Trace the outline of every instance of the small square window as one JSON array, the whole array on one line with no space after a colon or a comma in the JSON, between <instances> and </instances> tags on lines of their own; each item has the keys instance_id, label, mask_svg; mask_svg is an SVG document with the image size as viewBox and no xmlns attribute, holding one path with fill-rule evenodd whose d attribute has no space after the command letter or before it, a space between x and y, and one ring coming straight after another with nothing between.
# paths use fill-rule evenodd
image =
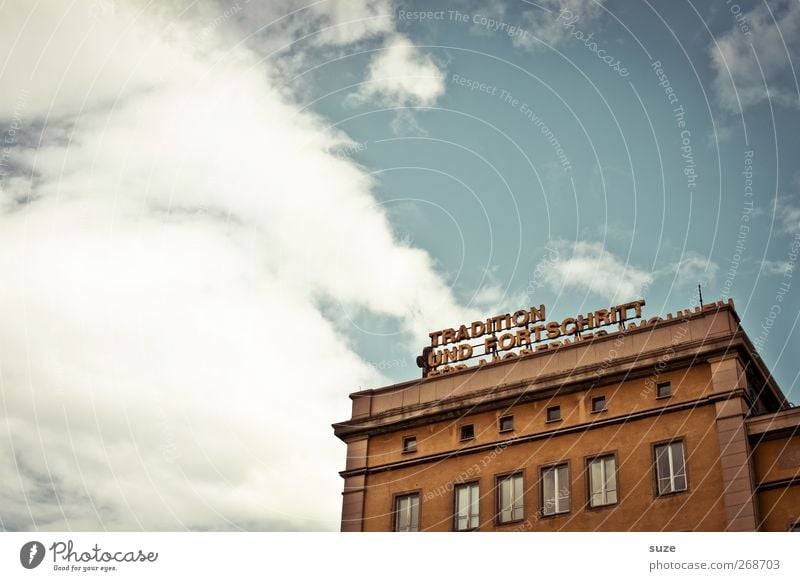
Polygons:
<instances>
[{"instance_id":1,"label":"small square window","mask_svg":"<svg viewBox=\"0 0 800 581\"><path fill-rule=\"evenodd\" d=\"M603 411L607 409L606 404L606 396L598 396L591 399L591 411L594 413Z\"/></svg>"},{"instance_id":2,"label":"small square window","mask_svg":"<svg viewBox=\"0 0 800 581\"><path fill-rule=\"evenodd\" d=\"M463 441L470 440L474 439L475 435L474 429L474 425L471 424L467 425L461 426L460 431L460 440Z\"/></svg>"},{"instance_id":3,"label":"small square window","mask_svg":"<svg viewBox=\"0 0 800 581\"><path fill-rule=\"evenodd\" d=\"M499 432L508 432L514 430L514 416L504 416L499 419Z\"/></svg>"},{"instance_id":4,"label":"small square window","mask_svg":"<svg viewBox=\"0 0 800 581\"><path fill-rule=\"evenodd\" d=\"M408 436L403 438L403 453L411 453L417 451L417 441L415 436Z\"/></svg>"},{"instance_id":5,"label":"small square window","mask_svg":"<svg viewBox=\"0 0 800 581\"><path fill-rule=\"evenodd\" d=\"M560 406L553 406L547 408L547 421L550 422L557 421L561 419Z\"/></svg>"},{"instance_id":6,"label":"small square window","mask_svg":"<svg viewBox=\"0 0 800 581\"><path fill-rule=\"evenodd\" d=\"M664 382L666 383L661 383L657 385L657 391L656 398L664 398L672 396L671 382Z\"/></svg>"}]
</instances>

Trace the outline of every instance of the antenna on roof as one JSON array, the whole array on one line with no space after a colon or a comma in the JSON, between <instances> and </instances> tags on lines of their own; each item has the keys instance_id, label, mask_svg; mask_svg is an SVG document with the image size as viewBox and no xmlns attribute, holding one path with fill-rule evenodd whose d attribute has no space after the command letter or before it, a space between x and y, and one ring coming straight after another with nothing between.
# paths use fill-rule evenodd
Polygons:
<instances>
[{"instance_id":1,"label":"antenna on roof","mask_svg":"<svg viewBox=\"0 0 800 581\"><path fill-rule=\"evenodd\" d=\"M700 306L702 310L703 307L703 302L701 285L699 284L698 283L698 287Z\"/></svg>"}]
</instances>

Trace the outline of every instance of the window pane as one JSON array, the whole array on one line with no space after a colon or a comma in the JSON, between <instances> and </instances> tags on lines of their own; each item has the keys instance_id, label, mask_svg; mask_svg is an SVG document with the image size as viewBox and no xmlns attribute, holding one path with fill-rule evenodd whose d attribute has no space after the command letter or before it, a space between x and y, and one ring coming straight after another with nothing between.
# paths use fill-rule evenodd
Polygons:
<instances>
[{"instance_id":1,"label":"window pane","mask_svg":"<svg viewBox=\"0 0 800 581\"><path fill-rule=\"evenodd\" d=\"M411 514L409 531L419 531L419 495L413 495L410 499L410 510Z\"/></svg>"},{"instance_id":2,"label":"window pane","mask_svg":"<svg viewBox=\"0 0 800 581\"><path fill-rule=\"evenodd\" d=\"M605 467L605 482L606 496L605 500L606 504L615 504L617 501L617 494L616 471L615 459L612 455L604 459Z\"/></svg>"},{"instance_id":3,"label":"window pane","mask_svg":"<svg viewBox=\"0 0 800 581\"><path fill-rule=\"evenodd\" d=\"M408 519L408 515L409 497L397 497L396 520L396 531L407 531L409 522Z\"/></svg>"},{"instance_id":4,"label":"window pane","mask_svg":"<svg viewBox=\"0 0 800 581\"><path fill-rule=\"evenodd\" d=\"M591 504L593 507L603 503L602 474L601 461L595 460L590 463L590 482Z\"/></svg>"},{"instance_id":5,"label":"window pane","mask_svg":"<svg viewBox=\"0 0 800 581\"><path fill-rule=\"evenodd\" d=\"M468 487L464 486L457 487L457 512L458 516L466 518L468 514L469 500L469 491Z\"/></svg>"},{"instance_id":6,"label":"window pane","mask_svg":"<svg viewBox=\"0 0 800 581\"><path fill-rule=\"evenodd\" d=\"M665 445L655 447L656 463L656 467L658 486L658 490L660 494L664 494L672 492L672 487L670 473L668 447Z\"/></svg>"},{"instance_id":7,"label":"window pane","mask_svg":"<svg viewBox=\"0 0 800 581\"><path fill-rule=\"evenodd\" d=\"M674 474L674 490L679 491L686 490L687 486L686 480L684 455L682 442L675 442L670 445L672 456L672 466Z\"/></svg>"},{"instance_id":8,"label":"window pane","mask_svg":"<svg viewBox=\"0 0 800 581\"><path fill-rule=\"evenodd\" d=\"M560 466L556 469L557 474L556 483L556 512L565 512L569 511L570 485L568 472L568 468L566 465Z\"/></svg>"},{"instance_id":9,"label":"window pane","mask_svg":"<svg viewBox=\"0 0 800 581\"><path fill-rule=\"evenodd\" d=\"M615 458L612 456L604 459L605 465L605 487L607 494L611 492L616 492L616 481ZM614 501L609 500L609 502L616 502L616 496L614 496Z\"/></svg>"},{"instance_id":10,"label":"window pane","mask_svg":"<svg viewBox=\"0 0 800 581\"><path fill-rule=\"evenodd\" d=\"M516 475L512 477L514 494L512 517L515 520L523 518L523 494L522 475Z\"/></svg>"},{"instance_id":11,"label":"window pane","mask_svg":"<svg viewBox=\"0 0 800 581\"><path fill-rule=\"evenodd\" d=\"M551 469L546 469L543 474L543 515L550 515L556 513L556 499L555 470Z\"/></svg>"},{"instance_id":12,"label":"window pane","mask_svg":"<svg viewBox=\"0 0 800 581\"><path fill-rule=\"evenodd\" d=\"M511 499L512 485L510 479L506 478L501 481L500 492L500 519L502 523L511 519Z\"/></svg>"},{"instance_id":13,"label":"window pane","mask_svg":"<svg viewBox=\"0 0 800 581\"><path fill-rule=\"evenodd\" d=\"M479 497L480 499L478 483L469 486L470 506L469 510L470 514L469 525L470 528L477 528L479 525Z\"/></svg>"}]
</instances>

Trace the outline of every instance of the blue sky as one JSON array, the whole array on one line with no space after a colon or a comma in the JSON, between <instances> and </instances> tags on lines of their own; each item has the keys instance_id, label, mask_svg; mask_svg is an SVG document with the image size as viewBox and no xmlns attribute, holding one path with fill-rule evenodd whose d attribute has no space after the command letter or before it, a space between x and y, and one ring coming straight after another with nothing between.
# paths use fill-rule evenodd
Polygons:
<instances>
[{"instance_id":1,"label":"blue sky","mask_svg":"<svg viewBox=\"0 0 800 581\"><path fill-rule=\"evenodd\" d=\"M701 282L706 302L733 297L744 326L788 397L797 402L798 284L794 278L800 222L798 151L800 91L794 66L800 59L800 5L797 1L636 3L593 0L419 3L388 0L214 1L78 0L72 3L11 1L0 5L0 277L0 390L4 412L0 450L0 529L181 529L336 530L345 450L329 426L350 416L348 393L419 376L414 360L433 330L543 303L554 320L643 296L648 317L689 307Z\"/></svg>"},{"instance_id":2,"label":"blue sky","mask_svg":"<svg viewBox=\"0 0 800 581\"><path fill-rule=\"evenodd\" d=\"M705 301L733 297L746 329L754 340L761 332L784 276L797 227L795 209L798 174L795 162L798 94L791 60L798 9L795 3L672 5L586 2L561 5L525 3L461 4L450 6L411 3L398 10L397 28L436 62L445 82L434 106L415 107L414 103L356 104L342 98L359 79L365 55L354 54L317 71L313 106L364 147L352 157L380 177L374 195L387 209L397 236L428 251L460 301L469 303L482 288L497 286L508 309L541 302L562 317L611 303L617 289L601 282L608 276L638 283L647 279L647 314L662 314L689 306L702 282ZM796 371L785 356L796 351L796 299L790 290L760 352L785 389L793 395ZM547 243L560 245L563 261L575 258L575 245L592 245L582 253L595 259L606 252L619 270L592 270L531 285L537 265L547 256ZM379 360L387 351L387 342L361 332L362 351ZM561 159L536 118L551 130L564 153ZM394 380L413 377L412 363L391 375ZM745 192L747 169L752 170L752 196ZM769 44L781 29L787 46ZM612 67L598 57L593 48L613 57ZM612 69L618 60L627 71L624 77ZM725 61L719 59L720 46L729 52ZM759 60L767 82L760 80ZM414 120L403 125L403 114Z\"/></svg>"}]
</instances>

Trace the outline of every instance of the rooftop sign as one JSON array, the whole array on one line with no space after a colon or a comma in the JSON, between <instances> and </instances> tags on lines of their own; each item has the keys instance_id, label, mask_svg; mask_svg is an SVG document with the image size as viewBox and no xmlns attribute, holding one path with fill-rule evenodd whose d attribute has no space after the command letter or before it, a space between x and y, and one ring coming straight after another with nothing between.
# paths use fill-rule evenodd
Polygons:
<instances>
[{"instance_id":1,"label":"rooftop sign","mask_svg":"<svg viewBox=\"0 0 800 581\"><path fill-rule=\"evenodd\" d=\"M478 361L478 365L519 357L608 334L604 327L612 325L623 325L626 320L640 317L645 301L641 299L558 321L547 321L545 305L521 310L462 325L457 328L448 328L430 333L431 345L425 348L422 355L417 358L417 365L422 368L424 377L445 373L467 368L466 361L478 357L485 357ZM484 339L474 344L469 341Z\"/></svg>"}]
</instances>

